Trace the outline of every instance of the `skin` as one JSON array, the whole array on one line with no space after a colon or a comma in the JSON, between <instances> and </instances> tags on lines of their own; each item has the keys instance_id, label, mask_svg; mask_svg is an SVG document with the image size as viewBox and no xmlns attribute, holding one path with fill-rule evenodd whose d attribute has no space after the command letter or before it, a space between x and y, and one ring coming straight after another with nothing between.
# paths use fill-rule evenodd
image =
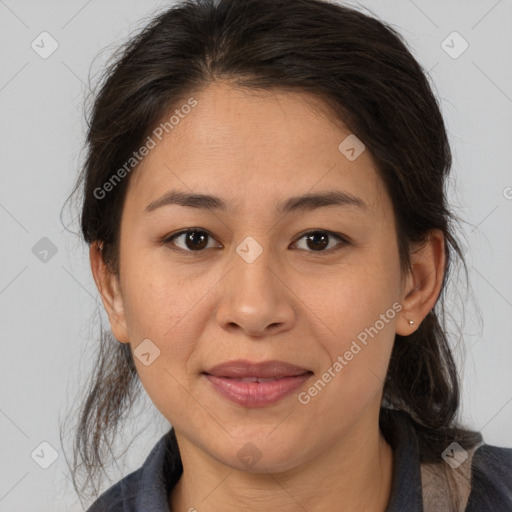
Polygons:
<instances>
[{"instance_id":1,"label":"skin","mask_svg":"<svg viewBox=\"0 0 512 512\"><path fill-rule=\"evenodd\" d=\"M351 162L337 148L350 132L343 124L328 117L323 102L310 95L284 91L258 92L235 88L228 82L217 82L194 96L199 103L145 158L131 176L121 220L119 277L108 270L96 245L90 246L91 267L116 339L135 348L148 338L161 352L148 367L134 357L142 384L159 411L174 426L185 471L168 500L173 510L223 511L238 510L255 511L386 510L392 486L392 450L379 432L378 419L384 381L395 334L410 335L434 306L440 291L445 258L442 232L433 231L424 246L412 248L413 272L401 277L392 204L368 150ZM296 391L271 406L256 408L242 407L220 396L200 373L221 362L238 358L260 361L279 359L313 371L315 375ZM346 352L357 335L374 324L396 301L402 308L334 378L305 406L296 399L299 392L306 390ZM334 190L347 191L361 198L368 207L367 211L349 206L332 206L278 215L274 205L292 196ZM218 195L230 205L225 212L169 204L145 214L144 207L170 190ZM188 228L200 228L209 234L208 247L197 253L182 235L173 245L189 254L176 252L158 240ZM330 236L328 248L319 250L302 235L309 230L331 231L349 238L347 245ZM249 264L235 250L248 235L255 239L264 252ZM250 467L236 455L247 442L253 443L262 458Z\"/></svg>"}]
</instances>

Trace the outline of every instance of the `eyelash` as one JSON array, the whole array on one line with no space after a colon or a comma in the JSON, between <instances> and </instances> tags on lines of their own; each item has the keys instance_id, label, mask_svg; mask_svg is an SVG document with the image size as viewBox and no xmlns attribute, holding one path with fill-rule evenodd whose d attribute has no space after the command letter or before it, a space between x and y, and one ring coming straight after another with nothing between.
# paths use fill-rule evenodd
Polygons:
<instances>
[{"instance_id":1,"label":"eyelash","mask_svg":"<svg viewBox=\"0 0 512 512\"><path fill-rule=\"evenodd\" d=\"M191 233L200 233L204 234L208 237L214 239L214 237L206 230L199 228L189 228L189 229L180 231L180 232L167 236L160 240L161 245L167 245L172 250L190 256L198 255L204 253L207 249L203 249L194 251L173 246L172 241L179 237ZM308 250L305 251L315 254L331 254L350 244L349 240L340 234L321 229L313 229L315 230L310 230L302 234L294 243L311 234L318 233L326 234L337 239L341 243L336 246L329 249L316 251Z\"/></svg>"}]
</instances>

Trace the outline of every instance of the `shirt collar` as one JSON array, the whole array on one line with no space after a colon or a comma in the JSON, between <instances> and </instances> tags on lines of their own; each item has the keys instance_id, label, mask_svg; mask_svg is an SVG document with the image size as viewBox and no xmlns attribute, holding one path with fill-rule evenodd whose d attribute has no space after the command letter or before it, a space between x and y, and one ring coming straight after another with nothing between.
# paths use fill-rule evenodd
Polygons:
<instances>
[{"instance_id":1,"label":"shirt collar","mask_svg":"<svg viewBox=\"0 0 512 512\"><path fill-rule=\"evenodd\" d=\"M405 412L388 409L383 409L380 417L386 416L386 423L390 427L382 430L384 436L393 449L393 480L390 498L386 512L423 512L419 448L415 433L408 416ZM172 427L169 432L162 436L150 453L141 468L139 487L136 494L136 511L170 512L168 497L172 489L181 476L183 469L174 430Z\"/></svg>"},{"instance_id":2,"label":"shirt collar","mask_svg":"<svg viewBox=\"0 0 512 512\"><path fill-rule=\"evenodd\" d=\"M419 448L416 435L408 414L402 411L387 409L381 409L381 428L384 436L393 449L393 480L390 498L386 512L401 512L405 510L409 512L423 512L423 503ZM388 428L384 428L384 422ZM384 417L387 421L383 422Z\"/></svg>"}]
</instances>

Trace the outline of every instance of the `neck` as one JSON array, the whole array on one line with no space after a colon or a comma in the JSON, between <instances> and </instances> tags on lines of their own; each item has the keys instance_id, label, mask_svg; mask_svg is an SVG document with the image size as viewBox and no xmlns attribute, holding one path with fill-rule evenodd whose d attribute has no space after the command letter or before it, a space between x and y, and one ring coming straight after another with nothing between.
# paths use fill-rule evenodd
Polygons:
<instances>
[{"instance_id":1,"label":"neck","mask_svg":"<svg viewBox=\"0 0 512 512\"><path fill-rule=\"evenodd\" d=\"M380 433L377 416L371 414L370 422L364 418L325 453L320 453L313 459L309 459L291 470L279 473L254 473L238 470L223 464L195 446L176 431L184 472L169 496L172 512L184 511L219 512L244 510L248 512L262 512L278 510L282 512L340 510L355 512L370 510L377 512L385 512L391 492L392 482L393 452Z\"/></svg>"}]
</instances>

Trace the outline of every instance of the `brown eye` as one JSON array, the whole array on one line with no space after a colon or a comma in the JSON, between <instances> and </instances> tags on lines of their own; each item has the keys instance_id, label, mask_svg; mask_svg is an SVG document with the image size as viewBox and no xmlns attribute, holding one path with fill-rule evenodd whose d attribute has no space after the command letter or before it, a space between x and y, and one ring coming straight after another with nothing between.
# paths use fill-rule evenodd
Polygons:
<instances>
[{"instance_id":1,"label":"brown eye","mask_svg":"<svg viewBox=\"0 0 512 512\"><path fill-rule=\"evenodd\" d=\"M339 249L342 246L348 244L348 241L339 235L325 230L314 230L316 231L311 231L303 235L299 240L305 240L306 244L306 249L310 252L328 252ZM337 239L340 243L334 245L329 247L330 241L331 238ZM304 247L300 248L304 250Z\"/></svg>"},{"instance_id":2,"label":"brown eye","mask_svg":"<svg viewBox=\"0 0 512 512\"><path fill-rule=\"evenodd\" d=\"M171 244L177 246L181 250L188 252L199 252L208 247L208 238L212 238L206 231L197 229L191 229L176 234L164 240L164 244ZM181 245L175 242L181 239Z\"/></svg>"},{"instance_id":3,"label":"brown eye","mask_svg":"<svg viewBox=\"0 0 512 512\"><path fill-rule=\"evenodd\" d=\"M162 243L169 246L173 250L180 251L186 253L200 253L209 248L219 247L219 245L209 245L209 242L215 240L207 231L200 229L188 229L165 238ZM309 252L333 252L349 244L349 241L340 235L326 230L314 230L303 234L299 241L305 240L305 247L298 247ZM338 243L332 243L336 239Z\"/></svg>"}]
</instances>

